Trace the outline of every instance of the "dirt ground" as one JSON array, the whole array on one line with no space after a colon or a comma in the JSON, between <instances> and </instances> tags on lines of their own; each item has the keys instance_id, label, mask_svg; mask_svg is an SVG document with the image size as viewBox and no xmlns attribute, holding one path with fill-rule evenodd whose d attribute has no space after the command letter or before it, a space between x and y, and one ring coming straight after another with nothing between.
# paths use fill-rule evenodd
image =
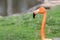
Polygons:
<instances>
[{"instance_id":1,"label":"dirt ground","mask_svg":"<svg viewBox=\"0 0 60 40\"><path fill-rule=\"evenodd\" d=\"M60 1L50 1L46 2L40 5L42 6L49 7L53 7L57 5L60 5Z\"/></svg>"}]
</instances>

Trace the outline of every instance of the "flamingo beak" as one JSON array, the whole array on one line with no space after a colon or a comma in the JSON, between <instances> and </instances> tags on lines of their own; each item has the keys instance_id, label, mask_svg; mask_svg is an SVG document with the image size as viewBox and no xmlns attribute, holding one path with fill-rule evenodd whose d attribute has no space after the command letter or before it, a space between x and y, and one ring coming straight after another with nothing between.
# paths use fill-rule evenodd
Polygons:
<instances>
[{"instance_id":1,"label":"flamingo beak","mask_svg":"<svg viewBox=\"0 0 60 40\"><path fill-rule=\"evenodd\" d=\"M34 19L36 15L33 11L33 17Z\"/></svg>"},{"instance_id":2,"label":"flamingo beak","mask_svg":"<svg viewBox=\"0 0 60 40\"><path fill-rule=\"evenodd\" d=\"M34 11L33 14L33 18L35 18L36 14L40 13L39 12L39 9L38 9Z\"/></svg>"}]
</instances>

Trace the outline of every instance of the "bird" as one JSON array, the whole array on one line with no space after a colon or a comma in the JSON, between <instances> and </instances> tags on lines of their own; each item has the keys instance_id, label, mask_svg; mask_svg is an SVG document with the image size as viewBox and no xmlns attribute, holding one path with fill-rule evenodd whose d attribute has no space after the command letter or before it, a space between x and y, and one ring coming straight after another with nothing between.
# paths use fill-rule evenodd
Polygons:
<instances>
[{"instance_id":1,"label":"bird","mask_svg":"<svg viewBox=\"0 0 60 40\"><path fill-rule=\"evenodd\" d=\"M41 34L40 32L41 36L41 40L51 40L53 39L45 38L46 37L45 33L45 29L47 16L46 13L47 15L46 9L44 7L40 7L34 11L33 12L33 18L35 18L36 14L43 14L44 15L41 27Z\"/></svg>"}]
</instances>

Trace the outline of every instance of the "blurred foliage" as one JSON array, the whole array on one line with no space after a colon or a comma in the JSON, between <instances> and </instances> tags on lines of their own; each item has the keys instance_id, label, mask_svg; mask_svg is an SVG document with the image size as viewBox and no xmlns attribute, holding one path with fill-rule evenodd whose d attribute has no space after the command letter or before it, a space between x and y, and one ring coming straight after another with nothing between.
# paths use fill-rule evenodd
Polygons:
<instances>
[{"instance_id":1,"label":"blurred foliage","mask_svg":"<svg viewBox=\"0 0 60 40\"><path fill-rule=\"evenodd\" d=\"M4 18L0 18L0 40L40 40L41 38L40 38L40 29L41 29L41 23L43 18L43 15L41 14L41 15L36 15L36 18L34 19L32 18L32 14L31 13L21 14L19 16L4 17ZM47 11L47 23L46 23L46 30L45 31L46 31L46 36L47 38L60 37L60 18L59 17L60 17L60 11L59 10L60 10L60 6L54 7L53 9ZM49 28L51 32L49 32ZM49 32L49 33L48 32Z\"/></svg>"}]
</instances>

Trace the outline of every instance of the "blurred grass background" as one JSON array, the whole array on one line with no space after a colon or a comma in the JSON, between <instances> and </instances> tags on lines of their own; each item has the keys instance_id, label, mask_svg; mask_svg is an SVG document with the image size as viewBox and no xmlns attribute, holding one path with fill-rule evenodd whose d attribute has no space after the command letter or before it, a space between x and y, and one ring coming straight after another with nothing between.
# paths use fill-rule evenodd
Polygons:
<instances>
[{"instance_id":1,"label":"blurred grass background","mask_svg":"<svg viewBox=\"0 0 60 40\"><path fill-rule=\"evenodd\" d=\"M14 16L8 17L0 18L0 40L40 40L41 39L40 36L41 22L42 24L43 15L42 14L40 15L36 15L36 18L34 20L32 17L32 13L28 13L24 14L20 14L20 16ZM46 37L49 38L60 37L60 6L57 6L52 9L47 11L47 17L46 28L45 32L46 30Z\"/></svg>"}]
</instances>

